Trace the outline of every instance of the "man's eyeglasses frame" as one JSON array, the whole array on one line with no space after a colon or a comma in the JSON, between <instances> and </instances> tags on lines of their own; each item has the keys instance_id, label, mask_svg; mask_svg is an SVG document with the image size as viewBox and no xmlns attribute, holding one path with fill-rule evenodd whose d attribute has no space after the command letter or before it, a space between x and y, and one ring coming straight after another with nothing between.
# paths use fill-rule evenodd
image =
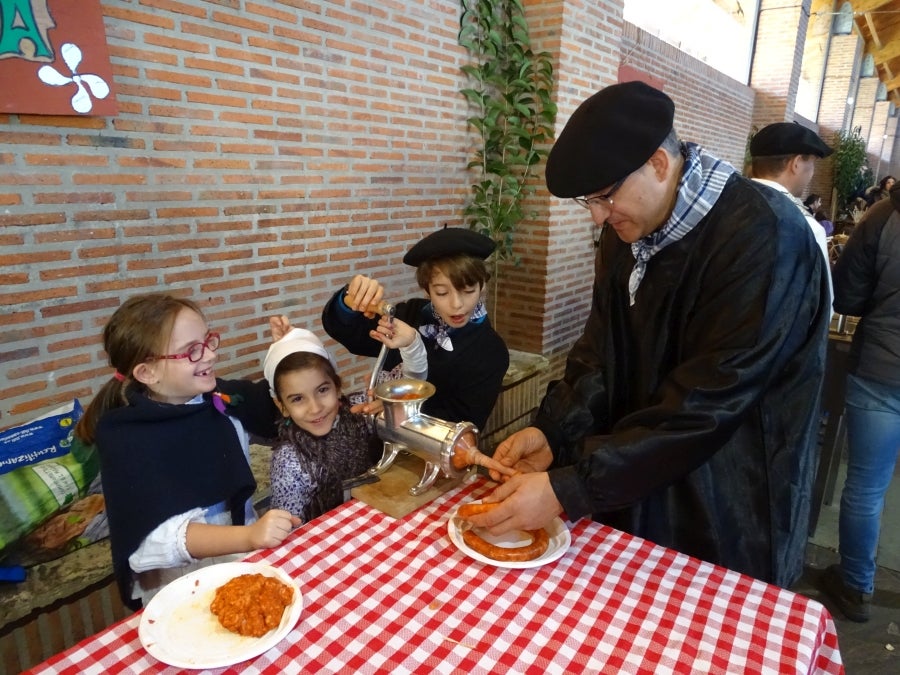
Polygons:
<instances>
[{"instance_id":1,"label":"man's eyeglasses frame","mask_svg":"<svg viewBox=\"0 0 900 675\"><path fill-rule=\"evenodd\" d=\"M573 198L576 203L589 210L594 207L602 206L610 209L614 205L613 198L614 194L619 190L630 174L628 174L614 184L608 192L590 197L577 197Z\"/></svg>"}]
</instances>

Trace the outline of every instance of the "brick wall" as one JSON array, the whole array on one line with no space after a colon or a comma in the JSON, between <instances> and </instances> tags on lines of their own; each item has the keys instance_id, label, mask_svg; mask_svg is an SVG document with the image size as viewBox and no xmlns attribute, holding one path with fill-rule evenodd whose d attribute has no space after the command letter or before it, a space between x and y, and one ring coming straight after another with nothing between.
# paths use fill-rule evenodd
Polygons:
<instances>
[{"instance_id":1,"label":"brick wall","mask_svg":"<svg viewBox=\"0 0 900 675\"><path fill-rule=\"evenodd\" d=\"M758 16L756 48L752 61L750 81L757 93L753 118L756 126L761 128L771 123L792 120L799 84L799 77L809 18L810 0L804 0L798 3L785 3L778 0L761 0Z\"/></svg>"},{"instance_id":2,"label":"brick wall","mask_svg":"<svg viewBox=\"0 0 900 675\"><path fill-rule=\"evenodd\" d=\"M444 221L457 224L467 191L465 111L459 74L463 53L456 41L460 8L457 0L401 1L383 3L230 1L107 0L103 7L120 113L108 118L0 115L0 242L3 318L0 333L0 427L17 423L75 396L86 402L110 373L98 342L103 323L126 295L163 288L199 299L212 325L223 333L219 375L257 375L267 342L266 316L284 312L297 324L321 332L318 315L327 296L357 271L384 279L394 300L417 294L411 269L399 264L404 250ZM350 358L340 349L340 365L350 381L364 382L370 363Z\"/></svg>"},{"instance_id":3,"label":"brick wall","mask_svg":"<svg viewBox=\"0 0 900 675\"><path fill-rule=\"evenodd\" d=\"M874 108L879 81L877 77L861 77L858 84L855 103L851 125L851 129L859 127L862 138L868 138L872 127Z\"/></svg>"},{"instance_id":4,"label":"brick wall","mask_svg":"<svg viewBox=\"0 0 900 675\"><path fill-rule=\"evenodd\" d=\"M542 303L531 303L526 314L516 318L519 329L528 339L526 350L539 351L549 359L550 367L542 373L542 390L547 380L559 377L568 348L580 334L590 308L594 250L592 236L593 226L587 213L572 202L551 197L544 188L541 193L542 203L537 220L527 229L528 251L539 255L538 266L524 265L511 271L510 281L503 284L520 297L540 298ZM540 13L543 23L554 28L542 45L556 55L556 98L558 106L557 131L561 130L571 114L584 99L602 87L615 83L621 58L622 2L540 2L533 0L528 3L530 16Z\"/></svg>"},{"instance_id":5,"label":"brick wall","mask_svg":"<svg viewBox=\"0 0 900 675\"><path fill-rule=\"evenodd\" d=\"M558 376L562 359L574 340L579 336L590 307L590 293L593 271L592 225L587 213L572 202L551 197L542 185L538 218L530 223L523 238L529 244L523 250L534 257L520 267L510 270L509 281L503 281L512 298L532 298L524 313L515 318L524 343L522 349L541 352L551 360L551 367L542 374L546 378ZM556 97L558 108L557 129L561 130L571 114L582 100L597 90L615 82L620 56L620 40L622 24L622 2L569 2L545 3L533 1L529 4L529 17L539 15L543 24L553 28L539 45L556 55ZM518 302L512 302L511 313L518 311Z\"/></svg>"},{"instance_id":6,"label":"brick wall","mask_svg":"<svg viewBox=\"0 0 900 675\"><path fill-rule=\"evenodd\" d=\"M831 41L823 85L818 123L821 137L830 143L833 139L836 131L849 130L853 115L853 108L847 103L848 97L855 95L859 88L859 76L863 42L857 32L845 35L833 35ZM823 200L826 206L832 206L830 196L833 183L833 161L829 159L817 161L816 172L809 190L826 196Z\"/></svg>"}]
</instances>

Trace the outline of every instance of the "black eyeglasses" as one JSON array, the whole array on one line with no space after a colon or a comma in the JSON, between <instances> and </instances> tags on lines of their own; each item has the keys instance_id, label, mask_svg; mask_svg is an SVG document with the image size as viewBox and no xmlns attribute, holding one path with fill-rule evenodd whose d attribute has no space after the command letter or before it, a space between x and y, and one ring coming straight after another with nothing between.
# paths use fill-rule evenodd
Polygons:
<instances>
[{"instance_id":1,"label":"black eyeglasses","mask_svg":"<svg viewBox=\"0 0 900 675\"><path fill-rule=\"evenodd\" d=\"M608 208L612 207L614 194L618 191L631 174L629 174L624 177L615 183L609 191L603 194L590 197L577 197L573 198L577 203L587 209L602 206Z\"/></svg>"},{"instance_id":2,"label":"black eyeglasses","mask_svg":"<svg viewBox=\"0 0 900 675\"><path fill-rule=\"evenodd\" d=\"M215 352L220 343L220 335L215 332L209 332L203 342L197 342L190 345L185 352L179 354L165 355L156 355L151 358L156 359L182 359L186 358L192 363L198 362L202 359L206 349Z\"/></svg>"}]
</instances>

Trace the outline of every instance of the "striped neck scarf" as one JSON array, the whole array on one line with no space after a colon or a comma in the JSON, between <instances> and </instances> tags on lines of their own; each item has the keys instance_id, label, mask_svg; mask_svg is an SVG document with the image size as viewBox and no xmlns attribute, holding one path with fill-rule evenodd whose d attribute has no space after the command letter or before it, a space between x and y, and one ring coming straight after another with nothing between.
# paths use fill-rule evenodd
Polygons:
<instances>
[{"instance_id":1,"label":"striped neck scarf","mask_svg":"<svg viewBox=\"0 0 900 675\"><path fill-rule=\"evenodd\" d=\"M679 184L675 205L669 218L662 227L631 245L632 252L636 261L629 279L630 305L634 306L636 293L646 271L647 263L651 257L670 244L678 241L690 232L711 209L719 197L728 179L735 170L733 166L711 155L695 143L682 143L682 154L685 159L683 174Z\"/></svg>"}]
</instances>

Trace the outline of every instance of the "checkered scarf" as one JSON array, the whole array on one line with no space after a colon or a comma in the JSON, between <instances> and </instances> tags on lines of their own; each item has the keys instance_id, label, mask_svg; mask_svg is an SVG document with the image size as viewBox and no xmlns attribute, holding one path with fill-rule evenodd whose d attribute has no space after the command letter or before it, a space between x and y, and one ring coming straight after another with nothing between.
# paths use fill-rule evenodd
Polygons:
<instances>
[{"instance_id":1,"label":"checkered scarf","mask_svg":"<svg viewBox=\"0 0 900 675\"><path fill-rule=\"evenodd\" d=\"M448 326L431 304L431 312L435 323L425 323L419 327L419 332L425 337L435 339L435 348L440 347L447 351L453 351L451 336L454 329ZM486 309L482 300L479 300L472 313L469 319L469 323L480 323L487 315Z\"/></svg>"},{"instance_id":2,"label":"checkered scarf","mask_svg":"<svg viewBox=\"0 0 900 675\"><path fill-rule=\"evenodd\" d=\"M685 158L684 171L679 184L675 206L667 222L660 229L630 245L636 261L629 279L630 305L634 305L636 292L645 274L647 263L651 257L670 244L678 241L691 231L710 210L718 199L728 179L735 170L733 166L711 155L695 143L682 143L682 153Z\"/></svg>"}]
</instances>

